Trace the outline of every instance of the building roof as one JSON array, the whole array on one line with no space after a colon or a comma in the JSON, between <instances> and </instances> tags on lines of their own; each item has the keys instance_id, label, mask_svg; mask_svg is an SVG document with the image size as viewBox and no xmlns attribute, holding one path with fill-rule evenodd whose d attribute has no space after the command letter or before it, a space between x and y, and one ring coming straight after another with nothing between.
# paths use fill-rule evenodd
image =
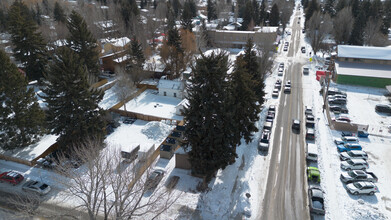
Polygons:
<instances>
[{"instance_id":1,"label":"building roof","mask_svg":"<svg viewBox=\"0 0 391 220\"><path fill-rule=\"evenodd\" d=\"M345 75L358 76L369 77L382 78L386 78L391 79L391 65L373 64L365 63L361 63L343 62L339 61L335 63L336 71L338 75Z\"/></svg>"},{"instance_id":2,"label":"building roof","mask_svg":"<svg viewBox=\"0 0 391 220\"><path fill-rule=\"evenodd\" d=\"M391 60L391 48L385 47L372 47L360 46L342 45L338 45L338 57L355 58L369 59L382 60Z\"/></svg>"},{"instance_id":3,"label":"building roof","mask_svg":"<svg viewBox=\"0 0 391 220\"><path fill-rule=\"evenodd\" d=\"M161 79L160 79L158 84L158 88L161 89L167 89L178 90L182 90L184 89L184 85L182 81L173 80Z\"/></svg>"}]
</instances>

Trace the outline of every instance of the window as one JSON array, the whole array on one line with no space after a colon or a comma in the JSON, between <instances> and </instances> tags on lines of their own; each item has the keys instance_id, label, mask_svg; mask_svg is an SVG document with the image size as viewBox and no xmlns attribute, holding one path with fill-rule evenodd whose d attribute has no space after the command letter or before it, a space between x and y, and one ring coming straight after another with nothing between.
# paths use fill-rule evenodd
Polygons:
<instances>
[{"instance_id":1,"label":"window","mask_svg":"<svg viewBox=\"0 0 391 220\"><path fill-rule=\"evenodd\" d=\"M167 96L167 94L164 90L164 96Z\"/></svg>"},{"instance_id":2,"label":"window","mask_svg":"<svg viewBox=\"0 0 391 220\"><path fill-rule=\"evenodd\" d=\"M177 97L176 93L174 93L174 97Z\"/></svg>"}]
</instances>

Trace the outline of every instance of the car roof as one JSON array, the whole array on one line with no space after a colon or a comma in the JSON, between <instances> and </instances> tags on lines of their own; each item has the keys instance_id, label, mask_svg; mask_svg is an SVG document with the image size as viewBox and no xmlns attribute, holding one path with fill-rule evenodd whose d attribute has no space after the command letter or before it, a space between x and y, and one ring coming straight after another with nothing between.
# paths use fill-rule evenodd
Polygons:
<instances>
[{"instance_id":1,"label":"car roof","mask_svg":"<svg viewBox=\"0 0 391 220\"><path fill-rule=\"evenodd\" d=\"M356 151L357 150L353 151L349 151L349 153L359 155L366 155L366 152L358 150Z\"/></svg>"},{"instance_id":2,"label":"car roof","mask_svg":"<svg viewBox=\"0 0 391 220\"><path fill-rule=\"evenodd\" d=\"M360 181L358 182L355 183L362 185L363 186L370 186L374 187L376 185L374 183L366 181Z\"/></svg>"},{"instance_id":3,"label":"car roof","mask_svg":"<svg viewBox=\"0 0 391 220\"><path fill-rule=\"evenodd\" d=\"M360 170L352 170L352 172L356 173L358 175L365 175L368 174L364 171Z\"/></svg>"},{"instance_id":4,"label":"car roof","mask_svg":"<svg viewBox=\"0 0 391 220\"><path fill-rule=\"evenodd\" d=\"M324 198L323 195L323 191L320 189L316 187L311 187L312 195L315 197Z\"/></svg>"},{"instance_id":5,"label":"car roof","mask_svg":"<svg viewBox=\"0 0 391 220\"><path fill-rule=\"evenodd\" d=\"M16 172L12 171L11 171L7 173L8 176L15 177L19 176L20 174Z\"/></svg>"},{"instance_id":6,"label":"car roof","mask_svg":"<svg viewBox=\"0 0 391 220\"><path fill-rule=\"evenodd\" d=\"M357 163L367 163L365 160L361 159L351 159L352 162Z\"/></svg>"}]
</instances>

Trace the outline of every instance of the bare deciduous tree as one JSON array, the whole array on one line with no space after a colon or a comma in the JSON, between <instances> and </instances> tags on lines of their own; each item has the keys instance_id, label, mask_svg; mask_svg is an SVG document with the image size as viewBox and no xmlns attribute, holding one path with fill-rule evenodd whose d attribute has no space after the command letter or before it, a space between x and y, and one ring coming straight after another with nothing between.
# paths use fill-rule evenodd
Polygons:
<instances>
[{"instance_id":1,"label":"bare deciduous tree","mask_svg":"<svg viewBox=\"0 0 391 220\"><path fill-rule=\"evenodd\" d=\"M266 35L264 35L262 40L256 46L258 56L258 60L260 67L259 71L260 71L262 76L266 77L266 74L270 72L273 66L273 58L272 60L273 51L275 51L275 48L273 44L275 39L274 37Z\"/></svg>"},{"instance_id":2,"label":"bare deciduous tree","mask_svg":"<svg viewBox=\"0 0 391 220\"><path fill-rule=\"evenodd\" d=\"M333 27L334 25L333 32L332 31L335 40L337 44L345 44L349 40L353 27L354 22L354 18L352 12L351 7L346 7L339 11L338 13L334 19L333 20Z\"/></svg>"},{"instance_id":3,"label":"bare deciduous tree","mask_svg":"<svg viewBox=\"0 0 391 220\"><path fill-rule=\"evenodd\" d=\"M129 97L136 89L134 85L135 85L132 79L132 78L126 71L123 67L117 67L116 70L117 77L117 81L115 86L114 89L118 99L122 102L124 102L128 96ZM126 103L124 103L124 109L126 112Z\"/></svg>"},{"instance_id":4,"label":"bare deciduous tree","mask_svg":"<svg viewBox=\"0 0 391 220\"><path fill-rule=\"evenodd\" d=\"M312 16L308 22L308 29L307 36L310 41L311 46L314 52L314 56L318 52L324 39L331 33L332 29L332 24L330 16L326 13L326 15L319 11L315 11L313 16Z\"/></svg>"},{"instance_id":5,"label":"bare deciduous tree","mask_svg":"<svg viewBox=\"0 0 391 220\"><path fill-rule=\"evenodd\" d=\"M371 17L367 22L365 27L364 30L364 44L370 46L385 46L386 44L387 39L385 35L382 34L380 28L381 30L382 21L378 19L374 19Z\"/></svg>"},{"instance_id":6,"label":"bare deciduous tree","mask_svg":"<svg viewBox=\"0 0 391 220\"><path fill-rule=\"evenodd\" d=\"M137 159L132 162L125 162L121 156L121 149L118 147L108 146L104 149L104 145L93 140L89 140L78 146L73 148L72 155L79 160L82 166L76 169L69 166L60 170L61 173L69 179L69 181L62 181L61 184L65 185L70 196L78 198L80 204L78 208L87 212L91 220L100 219L131 219L136 217L145 216L149 219L153 219L161 214L174 203L179 198L180 194L169 189L161 183L152 191L146 182L151 169L147 169L145 175L140 176L142 164L136 164L146 158ZM62 156L60 161L64 159Z\"/></svg>"}]
</instances>

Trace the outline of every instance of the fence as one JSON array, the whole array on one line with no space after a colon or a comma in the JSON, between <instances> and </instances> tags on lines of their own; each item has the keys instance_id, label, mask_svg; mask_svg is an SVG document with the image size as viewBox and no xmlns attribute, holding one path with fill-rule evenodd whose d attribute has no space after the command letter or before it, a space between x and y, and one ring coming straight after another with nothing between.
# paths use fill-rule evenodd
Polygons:
<instances>
[{"instance_id":1,"label":"fence","mask_svg":"<svg viewBox=\"0 0 391 220\"><path fill-rule=\"evenodd\" d=\"M90 86L93 88L98 88L103 85L107 83L109 81L106 79L104 79L100 81L96 83L95 83L92 85Z\"/></svg>"},{"instance_id":2,"label":"fence","mask_svg":"<svg viewBox=\"0 0 391 220\"><path fill-rule=\"evenodd\" d=\"M145 84L137 84L137 88L140 88L147 87L147 89L156 90L158 90L157 85Z\"/></svg>"},{"instance_id":3,"label":"fence","mask_svg":"<svg viewBox=\"0 0 391 220\"><path fill-rule=\"evenodd\" d=\"M22 164L29 166L34 166L35 163L34 163L30 161L25 160L18 158L13 157L4 155L2 154L0 154L0 159L2 160L11 161Z\"/></svg>"},{"instance_id":4,"label":"fence","mask_svg":"<svg viewBox=\"0 0 391 220\"><path fill-rule=\"evenodd\" d=\"M145 86L144 86L135 93L134 93L128 97L123 101L121 101L109 109L111 111L115 110L119 110L119 108L134 98L138 96L148 88Z\"/></svg>"}]
</instances>

